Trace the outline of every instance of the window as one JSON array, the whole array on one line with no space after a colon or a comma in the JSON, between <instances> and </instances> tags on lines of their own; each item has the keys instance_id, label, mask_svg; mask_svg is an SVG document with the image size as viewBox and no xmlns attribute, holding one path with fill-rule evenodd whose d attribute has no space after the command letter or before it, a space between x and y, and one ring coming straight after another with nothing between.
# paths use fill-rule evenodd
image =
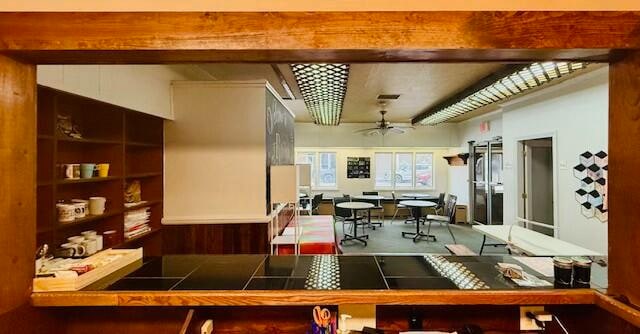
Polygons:
<instances>
[{"instance_id":1,"label":"window","mask_svg":"<svg viewBox=\"0 0 640 334\"><path fill-rule=\"evenodd\" d=\"M336 176L336 153L330 152L320 152L319 155L320 164L319 165L318 181L317 183L318 187L337 187Z\"/></svg>"},{"instance_id":2,"label":"window","mask_svg":"<svg viewBox=\"0 0 640 334\"><path fill-rule=\"evenodd\" d=\"M416 188L433 188L433 153L416 153L415 158L415 176L416 182L415 184Z\"/></svg>"},{"instance_id":3,"label":"window","mask_svg":"<svg viewBox=\"0 0 640 334\"><path fill-rule=\"evenodd\" d=\"M374 158L374 162L375 188L380 189L434 189L433 153L424 152L376 152Z\"/></svg>"},{"instance_id":4,"label":"window","mask_svg":"<svg viewBox=\"0 0 640 334\"><path fill-rule=\"evenodd\" d=\"M395 173L394 177L395 181L395 188L409 188L413 187L413 153L396 153L395 158Z\"/></svg>"},{"instance_id":5,"label":"window","mask_svg":"<svg viewBox=\"0 0 640 334\"><path fill-rule=\"evenodd\" d=\"M392 174L393 168L393 153L375 153L374 160L375 182L375 188L392 188L393 186Z\"/></svg>"},{"instance_id":6,"label":"window","mask_svg":"<svg viewBox=\"0 0 640 334\"><path fill-rule=\"evenodd\" d=\"M296 158L296 163L303 164L311 164L311 182L312 188L337 188L336 159L336 152L298 152Z\"/></svg>"}]
</instances>

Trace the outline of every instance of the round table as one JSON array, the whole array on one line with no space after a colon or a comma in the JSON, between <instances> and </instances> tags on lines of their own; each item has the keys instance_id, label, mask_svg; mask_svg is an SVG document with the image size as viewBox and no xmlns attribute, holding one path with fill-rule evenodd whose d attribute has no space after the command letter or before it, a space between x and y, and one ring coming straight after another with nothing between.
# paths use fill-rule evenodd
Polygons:
<instances>
[{"instance_id":1,"label":"round table","mask_svg":"<svg viewBox=\"0 0 640 334\"><path fill-rule=\"evenodd\" d=\"M408 235L413 237L413 242L417 241L420 237L433 238L434 242L437 238L433 235L429 235L422 232L420 228L420 216L422 208L435 207L437 204L430 201L416 200L404 200L399 202L399 204L403 205L413 210L413 215L416 219L416 232L402 232L402 236L404 237Z\"/></svg>"},{"instance_id":2,"label":"round table","mask_svg":"<svg viewBox=\"0 0 640 334\"><path fill-rule=\"evenodd\" d=\"M401 195L402 197L416 199L438 199L438 196L430 195L432 194L416 193L406 193Z\"/></svg>"},{"instance_id":3,"label":"round table","mask_svg":"<svg viewBox=\"0 0 640 334\"><path fill-rule=\"evenodd\" d=\"M368 235L364 235L358 236L357 233L357 216L356 211L361 210L368 210L375 207L374 205L370 203L353 201L351 202L344 202L336 204L337 207L345 209L350 209L352 213L352 217L354 226L353 231L353 235L345 234L342 241L354 240L362 242L366 246L368 242L364 239L368 239Z\"/></svg>"}]
</instances>

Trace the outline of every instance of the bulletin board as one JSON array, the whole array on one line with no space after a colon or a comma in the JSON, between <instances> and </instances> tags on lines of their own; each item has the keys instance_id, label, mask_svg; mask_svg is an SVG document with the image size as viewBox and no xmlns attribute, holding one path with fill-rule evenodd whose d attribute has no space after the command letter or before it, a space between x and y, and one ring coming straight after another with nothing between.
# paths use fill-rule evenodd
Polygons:
<instances>
[{"instance_id":1,"label":"bulletin board","mask_svg":"<svg viewBox=\"0 0 640 334\"><path fill-rule=\"evenodd\" d=\"M366 179L370 178L370 157L347 157L347 178L353 178Z\"/></svg>"}]
</instances>

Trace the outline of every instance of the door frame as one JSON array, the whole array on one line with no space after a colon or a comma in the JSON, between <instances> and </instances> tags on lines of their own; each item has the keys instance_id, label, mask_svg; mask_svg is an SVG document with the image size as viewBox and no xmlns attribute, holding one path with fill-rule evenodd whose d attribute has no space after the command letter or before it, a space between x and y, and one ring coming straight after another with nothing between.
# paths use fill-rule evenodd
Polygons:
<instances>
[{"instance_id":1,"label":"door frame","mask_svg":"<svg viewBox=\"0 0 640 334\"><path fill-rule=\"evenodd\" d=\"M553 183L553 192L554 200L553 204L554 234L555 239L561 237L559 213L559 208L561 201L558 194L559 190L558 180L559 170L557 131L550 131L524 136L518 136L514 138L515 140L514 160L515 164L512 169L516 174L515 178L517 181L515 185L514 207L516 208L515 216L516 220L526 217L519 217L523 204L521 200L521 195L523 191L523 179L524 167L521 163L520 157L522 156L522 152L523 146L522 141L546 138L551 138L552 142L552 161Z\"/></svg>"},{"instance_id":2,"label":"door frame","mask_svg":"<svg viewBox=\"0 0 640 334\"><path fill-rule=\"evenodd\" d=\"M1 247L0 269L10 268L14 274L0 277L0 285L14 288L0 302L0 315L28 302L32 282L22 279L33 277L36 222L35 214L36 180L34 159L36 155L35 120L35 64L158 64L200 62L400 62L445 62L478 61L501 62L566 61L570 60L611 62L609 82L609 265L609 293L623 296L633 304L640 305L640 281L627 278L640 276L640 255L637 246L640 234L637 224L640 217L636 209L640 204L640 179L635 177L640 166L640 158L629 139L640 136L640 118L638 109L640 78L640 12L518 11L440 12L216 12L78 12L0 13L0 110L0 123L25 125L4 131L0 149L0 161L27 161L27 164L9 164L0 175L1 184L20 184L21 188L5 188L13 191L11 197L0 200L0 233L11 236L16 247Z\"/></svg>"}]
</instances>

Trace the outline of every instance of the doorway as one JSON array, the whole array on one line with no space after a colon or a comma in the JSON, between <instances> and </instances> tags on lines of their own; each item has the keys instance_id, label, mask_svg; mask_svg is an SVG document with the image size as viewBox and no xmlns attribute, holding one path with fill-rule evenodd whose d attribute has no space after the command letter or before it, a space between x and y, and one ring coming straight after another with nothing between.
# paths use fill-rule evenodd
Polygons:
<instances>
[{"instance_id":1,"label":"doorway","mask_svg":"<svg viewBox=\"0 0 640 334\"><path fill-rule=\"evenodd\" d=\"M555 236L554 203L554 182L553 159L553 137L543 137L534 139L522 140L518 142L519 150L519 165L523 167L519 170L521 206L519 204L519 216L527 227L537 232L551 236Z\"/></svg>"},{"instance_id":2,"label":"doorway","mask_svg":"<svg viewBox=\"0 0 640 334\"><path fill-rule=\"evenodd\" d=\"M474 142L470 143L471 161L471 186L473 223L489 225L503 225L503 147L501 139L499 137L494 140L478 143Z\"/></svg>"}]
</instances>

